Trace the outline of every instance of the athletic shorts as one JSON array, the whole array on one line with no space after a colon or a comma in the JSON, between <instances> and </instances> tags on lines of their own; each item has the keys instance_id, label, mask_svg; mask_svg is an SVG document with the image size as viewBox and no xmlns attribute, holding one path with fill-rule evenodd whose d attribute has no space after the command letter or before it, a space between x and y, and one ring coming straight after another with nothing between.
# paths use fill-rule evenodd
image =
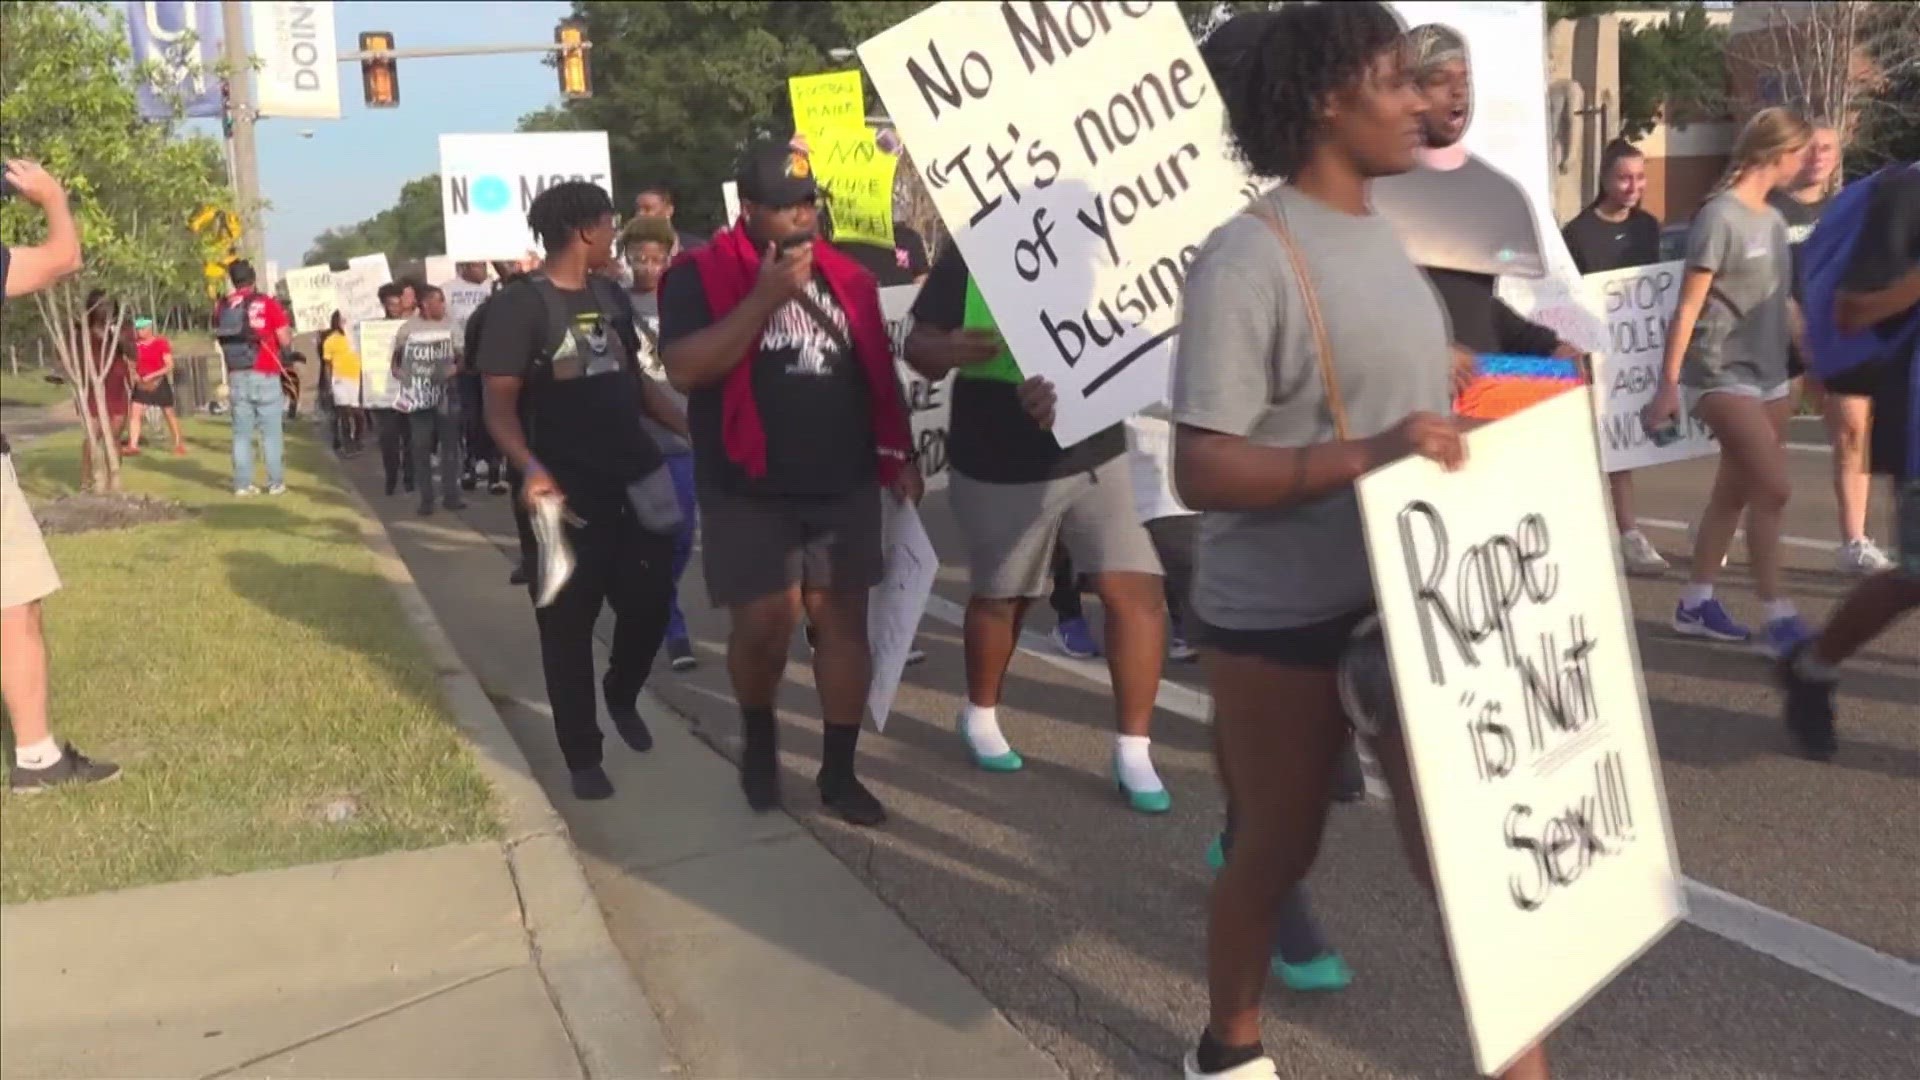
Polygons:
<instances>
[{"instance_id":1,"label":"athletic shorts","mask_svg":"<svg viewBox=\"0 0 1920 1080\"><path fill-rule=\"evenodd\" d=\"M1331 671L1337 669L1355 628L1372 614L1371 610L1362 610L1319 622L1286 628L1247 630L1216 627L1196 617L1188 628L1189 641L1196 646L1235 656L1256 658L1287 666Z\"/></svg>"},{"instance_id":2,"label":"athletic shorts","mask_svg":"<svg viewBox=\"0 0 1920 1080\"><path fill-rule=\"evenodd\" d=\"M881 581L883 568L881 488L877 485L865 485L848 495L831 497L751 497L702 491L698 496L703 536L702 564L710 602L717 607L733 606L776 594L798 585L806 589L839 592L865 590Z\"/></svg>"},{"instance_id":3,"label":"athletic shorts","mask_svg":"<svg viewBox=\"0 0 1920 1080\"><path fill-rule=\"evenodd\" d=\"M1162 576L1162 567L1147 529L1137 520L1129 461L1124 454L1090 471L1056 479L1020 484L989 483L953 471L947 495L969 555L972 595L988 599L1039 598L1051 592L1053 560L1057 546L1064 544L1076 573L1087 576L1121 571Z\"/></svg>"},{"instance_id":4,"label":"athletic shorts","mask_svg":"<svg viewBox=\"0 0 1920 1080\"><path fill-rule=\"evenodd\" d=\"M1766 404L1786 399L1792 391L1792 383L1790 379L1766 389L1739 383L1702 389L1684 388L1689 413L1696 413L1702 401L1712 394L1725 394L1758 400Z\"/></svg>"},{"instance_id":5,"label":"athletic shorts","mask_svg":"<svg viewBox=\"0 0 1920 1080\"><path fill-rule=\"evenodd\" d=\"M0 611L41 600L60 588L61 583L36 521L19 487L11 454L0 454L0 567Z\"/></svg>"},{"instance_id":6,"label":"athletic shorts","mask_svg":"<svg viewBox=\"0 0 1920 1080\"><path fill-rule=\"evenodd\" d=\"M149 391L136 382L131 393L132 402L138 405L166 408L172 408L176 405L174 388L170 380L162 379Z\"/></svg>"}]
</instances>

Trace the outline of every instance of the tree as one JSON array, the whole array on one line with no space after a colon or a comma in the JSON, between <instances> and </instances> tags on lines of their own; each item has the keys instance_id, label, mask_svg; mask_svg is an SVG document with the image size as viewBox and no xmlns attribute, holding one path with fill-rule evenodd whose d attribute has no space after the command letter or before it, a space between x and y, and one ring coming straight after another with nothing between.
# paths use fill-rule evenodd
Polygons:
<instances>
[{"instance_id":1,"label":"tree","mask_svg":"<svg viewBox=\"0 0 1920 1080\"><path fill-rule=\"evenodd\" d=\"M330 264L340 268L352 256L385 252L393 265L440 253L444 245L443 208L438 173L408 181L402 187L395 205L353 225L321 232L305 256L305 265Z\"/></svg>"},{"instance_id":2,"label":"tree","mask_svg":"<svg viewBox=\"0 0 1920 1080\"><path fill-rule=\"evenodd\" d=\"M1643 136L1660 123L1719 119L1728 113L1727 31L1710 23L1703 4L1682 4L1666 21L1621 29L1620 64L1622 136L1631 140Z\"/></svg>"},{"instance_id":3,"label":"tree","mask_svg":"<svg viewBox=\"0 0 1920 1080\"><path fill-rule=\"evenodd\" d=\"M1754 87L1757 103L1785 105L1838 126L1855 168L1871 168L1904 152L1911 158L1916 126L1920 126L1920 97L1913 92L1920 79L1920 4L1838 0L1827 3L1776 3L1760 6L1761 25L1739 36L1734 51L1736 61Z\"/></svg>"},{"instance_id":4,"label":"tree","mask_svg":"<svg viewBox=\"0 0 1920 1080\"><path fill-rule=\"evenodd\" d=\"M53 4L8 0L0 5L0 42L36 42L32 48L10 48L0 75L0 124L10 151L35 157L66 185L82 239L85 267L80 273L34 297L33 311L60 361L84 424L83 483L95 492L117 490L119 458L106 407L106 382L126 319L142 301L154 312L164 304L196 303L203 287L206 253L188 223L204 207L230 211L233 198L220 179L220 150L208 137L180 135L172 122L142 119L133 88L141 74L134 66L122 13L102 3ZM31 243L39 214L11 200L0 208L0 231L10 243ZM97 343L83 331L87 294L104 290L105 341Z\"/></svg>"}]
</instances>

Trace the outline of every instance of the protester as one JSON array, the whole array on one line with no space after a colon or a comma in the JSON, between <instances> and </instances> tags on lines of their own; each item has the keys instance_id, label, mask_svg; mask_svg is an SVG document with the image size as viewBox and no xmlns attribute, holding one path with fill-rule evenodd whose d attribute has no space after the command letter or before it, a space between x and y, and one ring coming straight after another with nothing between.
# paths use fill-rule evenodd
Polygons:
<instances>
[{"instance_id":1,"label":"protester","mask_svg":"<svg viewBox=\"0 0 1920 1080\"><path fill-rule=\"evenodd\" d=\"M253 439L257 431L261 442L269 495L285 494L280 376L282 371L281 354L292 345L292 323L276 299L256 289L253 265L243 258L230 264L227 272L234 288L215 310L215 335L228 373L233 423L233 493L243 497L261 493L254 484Z\"/></svg>"},{"instance_id":2,"label":"protester","mask_svg":"<svg viewBox=\"0 0 1920 1080\"><path fill-rule=\"evenodd\" d=\"M1142 813L1166 813L1172 802L1151 761L1150 727L1167 633L1161 566L1148 532L1135 517L1124 427L1118 423L1070 447L1062 448L1051 434L1053 390L1043 378L1016 382L995 372L1011 367L998 333L969 318L972 283L958 246L949 246L937 260L913 307L914 327L906 342L906 361L925 378L936 381L956 370L947 443L950 472L949 501L968 550L972 588L964 621L968 692L957 726L975 767L994 772L1018 771L1024 764L999 727L996 711L1027 607L1049 591L1056 549L1066 547L1076 572L1087 576L1103 603L1106 630L1104 646L1115 692L1114 780L1128 805Z\"/></svg>"},{"instance_id":3,"label":"protester","mask_svg":"<svg viewBox=\"0 0 1920 1080\"><path fill-rule=\"evenodd\" d=\"M1809 123L1784 109L1768 108L1749 120L1735 143L1726 175L1689 227L1686 270L1666 344L1661 386L1642 416L1649 432L1679 423L1684 407L1708 425L1721 446L1715 482L1694 543L1691 577L1673 616L1673 630L1685 636L1728 642L1748 642L1753 632L1734 620L1714 594L1715 583L1743 510L1755 589L1766 610L1762 647L1773 656L1783 655L1810 636L1794 605L1781 591L1780 526L1791 491L1783 436L1792 408L1787 344L1800 336L1798 308L1791 299L1791 258L1785 222L1766 200L1770 192L1798 175L1813 135Z\"/></svg>"},{"instance_id":4,"label":"protester","mask_svg":"<svg viewBox=\"0 0 1920 1080\"><path fill-rule=\"evenodd\" d=\"M122 454L139 454L144 407L160 408L172 438L173 452L176 456L185 456L186 448L177 413L172 377L174 363L170 342L158 334L152 318L135 318L133 325L136 335L136 384L132 392L132 401L136 407L130 411L128 438Z\"/></svg>"},{"instance_id":5,"label":"protester","mask_svg":"<svg viewBox=\"0 0 1920 1080\"><path fill-rule=\"evenodd\" d=\"M405 419L410 430L412 469L420 484L419 512L423 517L435 512L432 452L437 445L443 505L452 512L466 508L460 491L461 453L459 404L452 383L460 361L455 325L446 315L444 294L437 286L420 286L420 312L398 329L391 359L392 377L398 387L393 408Z\"/></svg>"},{"instance_id":6,"label":"protester","mask_svg":"<svg viewBox=\"0 0 1920 1080\"><path fill-rule=\"evenodd\" d=\"M679 603L678 584L693 554L698 518L693 459L686 411L687 397L670 385L660 354L659 286L677 238L665 217L645 216L635 218L623 232L621 245L631 274L629 299L635 311L635 327L641 344L640 365L648 383L647 412L640 419L666 459L683 519L675 538L670 605L665 650L673 671L687 671L697 666L686 622Z\"/></svg>"},{"instance_id":7,"label":"protester","mask_svg":"<svg viewBox=\"0 0 1920 1080\"><path fill-rule=\"evenodd\" d=\"M328 329L322 333L319 348L322 358L322 378L329 387L334 411L334 447L350 455L356 454L363 448L368 418L362 408L361 360L345 328L345 318L338 309L330 314Z\"/></svg>"},{"instance_id":8,"label":"protester","mask_svg":"<svg viewBox=\"0 0 1920 1080\"><path fill-rule=\"evenodd\" d=\"M1660 262L1660 221L1641 207L1646 185L1646 160L1642 151L1624 140L1616 140L1603 151L1599 172L1601 189L1595 200L1564 226L1562 235L1579 272L1588 275ZM1633 471L1623 469L1607 475L1623 559L1628 572L1661 573L1670 567L1638 525L1633 496Z\"/></svg>"},{"instance_id":9,"label":"protester","mask_svg":"<svg viewBox=\"0 0 1920 1080\"><path fill-rule=\"evenodd\" d=\"M0 433L0 588L0 692L13 737L13 765L7 782L11 793L24 796L68 784L83 784L111 779L120 773L119 765L88 758L69 743L56 740L48 727L49 661L42 620L42 603L62 585L32 511L20 489L6 436ZM15 249L0 245L0 295L10 300L44 290L81 268L80 236L61 185L37 164L9 158L0 172L11 191L40 210L46 221L46 240L37 246Z\"/></svg>"},{"instance_id":10,"label":"protester","mask_svg":"<svg viewBox=\"0 0 1920 1080\"><path fill-rule=\"evenodd\" d=\"M1185 1062L1186 1076L1248 1080L1279 1075L1260 1043L1260 1000L1277 908L1313 863L1348 726L1337 688L1338 658L1375 603L1353 483L1365 472L1413 452L1457 469L1465 456L1460 426L1451 416L1450 326L1434 289L1409 258L1392 223L1368 210L1369 181L1414 169L1426 103L1414 82L1398 20L1377 3L1288 4L1269 15L1246 71L1223 91L1235 147L1255 175L1286 182L1214 232L1190 268L1173 383L1176 488L1183 504L1203 512L1190 628L1202 650L1215 707L1216 745L1236 827L1233 847L1214 887L1209 924L1210 1023ZM1395 797L1396 814L1414 871L1431 890L1404 745L1394 731L1373 746ZM1544 1052L1534 1047L1503 1074L1509 1080L1546 1076ZM1344 406L1327 390L1340 385Z\"/></svg>"},{"instance_id":11,"label":"protester","mask_svg":"<svg viewBox=\"0 0 1920 1080\"><path fill-rule=\"evenodd\" d=\"M286 404L286 420L291 421L297 420L299 403L302 391L302 379L298 369L308 361L304 353L292 349L287 355L280 374L279 381L281 392Z\"/></svg>"},{"instance_id":12,"label":"protester","mask_svg":"<svg viewBox=\"0 0 1920 1080\"><path fill-rule=\"evenodd\" d=\"M530 582L537 546L531 523L521 495L522 478L495 443L489 430L486 434L486 445L501 459L504 482L489 484L489 491L495 493L510 492L509 503L516 529L518 544L517 557L507 579L512 586L525 586ZM501 261L494 264L499 287L469 316L463 340L472 365L478 369L485 320L493 302L507 286L524 278L533 271L522 267L538 267L538 260L522 260L518 262ZM482 370L483 385L478 412L481 425L491 428L486 416L487 404Z\"/></svg>"},{"instance_id":13,"label":"protester","mask_svg":"<svg viewBox=\"0 0 1920 1080\"><path fill-rule=\"evenodd\" d=\"M558 740L577 799L610 798L614 788L603 767L602 739L594 697L594 627L604 604L615 614L608 670L601 684L608 714L625 742L638 753L650 750L654 741L638 710L638 699L666 630L675 520L661 521L660 487L671 510L671 488L659 450L639 423L643 399L633 312L624 292L600 274L610 265L614 234L612 202L602 188L587 181L562 181L535 196L526 219L547 252L543 271L505 287L486 304L478 365L485 378L486 418L493 439L523 479L520 495L530 512L547 500L560 500L571 520L562 526L577 563L574 572L548 606L536 608L545 678Z\"/></svg>"},{"instance_id":14,"label":"protester","mask_svg":"<svg viewBox=\"0 0 1920 1080\"><path fill-rule=\"evenodd\" d=\"M492 293L488 264L483 261L463 261L456 264L456 276L440 287L446 301L446 309L455 326L454 338L460 355L460 366L453 388L460 417L463 469L460 487L467 492L480 488L483 473L490 492L500 494L508 490L501 457L484 427L483 379L477 368L477 335L471 332L472 317Z\"/></svg>"},{"instance_id":15,"label":"protester","mask_svg":"<svg viewBox=\"0 0 1920 1080\"><path fill-rule=\"evenodd\" d=\"M675 238L670 257L677 257L701 247L704 242L694 234L681 231L673 223L675 211L675 200L672 190L664 184L655 183L642 188L635 198L635 216L660 218L673 227Z\"/></svg>"},{"instance_id":16,"label":"protester","mask_svg":"<svg viewBox=\"0 0 1920 1080\"><path fill-rule=\"evenodd\" d=\"M382 461L386 496L394 496L397 486L403 486L406 493L414 493L416 484L410 422L393 406L398 387L389 379L385 393L378 393L369 388L363 393L366 412L375 430ZM410 317L407 311L410 288L398 282L388 282L379 287L377 294L386 320L403 320ZM375 357L372 362L379 363L383 359Z\"/></svg>"},{"instance_id":17,"label":"protester","mask_svg":"<svg viewBox=\"0 0 1920 1080\"><path fill-rule=\"evenodd\" d=\"M822 765L815 781L823 804L850 822L873 827L885 819L884 807L856 776L855 758L871 675L867 623L867 592L882 577L883 486L902 501L917 502L923 484L911 457L911 433L873 277L818 236L816 183L806 156L777 142L751 143L737 172L742 218L670 267L660 291L662 355L673 385L688 394L698 501L705 528L703 557L710 600L731 612L728 667L743 719L742 787L750 807L765 811L781 805L774 709L796 623L803 610L819 637L813 664L825 723Z\"/></svg>"},{"instance_id":18,"label":"protester","mask_svg":"<svg viewBox=\"0 0 1920 1080\"><path fill-rule=\"evenodd\" d=\"M1905 614L1920 606L1920 420L1914 413L1920 398L1920 163L1908 163L1861 182L1875 184L1852 246L1831 315L1840 330L1851 334L1873 329L1878 354L1860 366L1874 387L1873 470L1893 477L1898 491L1898 558L1895 565L1856 585L1812 643L1793 649L1778 671L1786 693L1785 720L1790 735L1801 752L1823 761L1837 750L1834 696L1841 665ZM1824 316L1809 312L1809 322Z\"/></svg>"}]
</instances>

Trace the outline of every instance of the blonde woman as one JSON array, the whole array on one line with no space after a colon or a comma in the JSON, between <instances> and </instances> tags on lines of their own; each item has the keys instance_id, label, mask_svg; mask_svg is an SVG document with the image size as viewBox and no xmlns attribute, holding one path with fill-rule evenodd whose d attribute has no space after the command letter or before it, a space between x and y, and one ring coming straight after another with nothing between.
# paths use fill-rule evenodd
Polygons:
<instances>
[{"instance_id":1,"label":"blonde woman","mask_svg":"<svg viewBox=\"0 0 1920 1080\"><path fill-rule=\"evenodd\" d=\"M1690 579L1671 624L1680 635L1727 642L1749 642L1754 633L1733 619L1714 594L1715 580L1744 510L1756 591L1766 610L1761 648L1778 657L1808 638L1809 631L1780 589L1780 537L1783 510L1790 496L1783 432L1792 408L1788 347L1799 338L1799 311L1792 298L1791 250L1786 222L1767 200L1773 191L1799 176L1814 133L1807 121L1784 109L1771 108L1754 115L1738 137L1727 172L1716 194L1700 209L1689 230L1685 274L1665 353L1661 387L1642 415L1648 431L1657 432L1676 423L1684 406L1710 427L1721 448L1716 480L1695 540Z\"/></svg>"}]
</instances>

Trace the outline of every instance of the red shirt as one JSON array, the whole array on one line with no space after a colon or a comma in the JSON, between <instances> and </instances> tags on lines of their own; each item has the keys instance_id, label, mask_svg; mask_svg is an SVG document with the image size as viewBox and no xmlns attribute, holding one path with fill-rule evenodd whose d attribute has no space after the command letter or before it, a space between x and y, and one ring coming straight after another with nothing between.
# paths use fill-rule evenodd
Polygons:
<instances>
[{"instance_id":1,"label":"red shirt","mask_svg":"<svg viewBox=\"0 0 1920 1080\"><path fill-rule=\"evenodd\" d=\"M276 299L250 287L230 294L222 303L222 309L229 305L241 302L243 297L250 306L252 328L259 343L259 357L254 370L258 373L277 376L282 373L278 330L292 326L288 316Z\"/></svg>"},{"instance_id":2,"label":"red shirt","mask_svg":"<svg viewBox=\"0 0 1920 1080\"><path fill-rule=\"evenodd\" d=\"M136 369L138 377L145 379L156 375L166 367L166 358L171 351L170 343L165 337L156 336L152 339L136 342L137 354Z\"/></svg>"}]
</instances>

